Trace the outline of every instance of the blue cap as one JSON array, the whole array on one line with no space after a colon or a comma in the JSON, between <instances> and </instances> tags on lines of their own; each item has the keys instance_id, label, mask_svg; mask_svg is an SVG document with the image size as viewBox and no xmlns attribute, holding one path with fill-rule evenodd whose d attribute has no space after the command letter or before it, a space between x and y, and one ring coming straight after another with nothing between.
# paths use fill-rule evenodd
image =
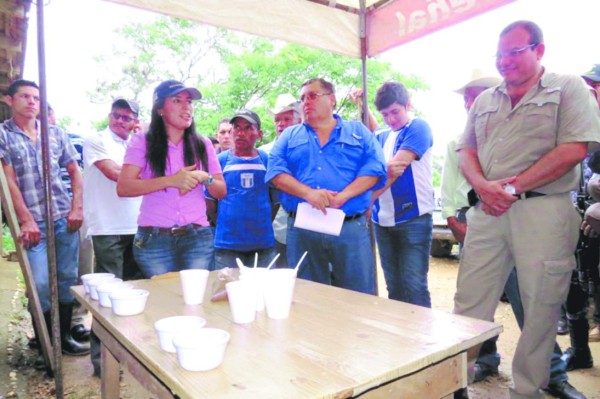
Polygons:
<instances>
[{"instance_id":1,"label":"blue cap","mask_svg":"<svg viewBox=\"0 0 600 399\"><path fill-rule=\"evenodd\" d=\"M161 83L155 88L153 96L153 103L157 103L158 101L163 100L168 97L172 97L183 91L187 91L193 100L198 100L202 98L201 94L196 88L192 87L187 87L181 82L174 80L169 80Z\"/></svg>"}]
</instances>

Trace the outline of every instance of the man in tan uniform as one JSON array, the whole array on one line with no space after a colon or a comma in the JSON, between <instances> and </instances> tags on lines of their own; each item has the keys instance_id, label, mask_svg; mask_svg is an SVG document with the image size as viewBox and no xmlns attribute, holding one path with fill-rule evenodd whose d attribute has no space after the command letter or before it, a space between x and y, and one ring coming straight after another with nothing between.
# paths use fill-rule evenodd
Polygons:
<instances>
[{"instance_id":1,"label":"man in tan uniform","mask_svg":"<svg viewBox=\"0 0 600 399\"><path fill-rule=\"evenodd\" d=\"M588 142L600 140L600 119L594 111L595 100L579 76L560 76L546 71L541 64L545 49L542 32L536 24L528 21L518 21L506 27L500 34L496 64L504 83L481 94L471 108L465 132L457 146L462 171L480 199L467 215L469 225L458 277L454 313L492 321L505 283L514 264L516 268L525 315L525 322L513 360L513 387L510 398L544 398L541 388L548 384L550 360L555 340L560 305L565 301L575 260L574 253L577 242L580 219L571 202L570 191L578 188L579 164L586 156ZM454 395L464 398L466 391Z\"/></svg>"}]
</instances>

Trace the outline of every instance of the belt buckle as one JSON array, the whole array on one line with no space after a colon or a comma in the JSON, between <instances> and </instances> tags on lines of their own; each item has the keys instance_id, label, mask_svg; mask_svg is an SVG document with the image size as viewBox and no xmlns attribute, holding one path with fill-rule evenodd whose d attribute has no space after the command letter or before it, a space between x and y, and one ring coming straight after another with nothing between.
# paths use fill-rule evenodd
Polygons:
<instances>
[{"instance_id":1,"label":"belt buckle","mask_svg":"<svg viewBox=\"0 0 600 399\"><path fill-rule=\"evenodd\" d=\"M178 236L185 235L187 232L187 228L184 226L173 226L175 227L171 227L170 231L172 236Z\"/></svg>"}]
</instances>

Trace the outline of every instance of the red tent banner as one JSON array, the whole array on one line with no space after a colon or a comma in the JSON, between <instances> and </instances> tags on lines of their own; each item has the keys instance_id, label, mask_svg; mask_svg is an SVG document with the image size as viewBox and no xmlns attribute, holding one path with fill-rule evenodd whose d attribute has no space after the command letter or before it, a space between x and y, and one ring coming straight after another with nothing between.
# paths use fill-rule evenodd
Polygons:
<instances>
[{"instance_id":1,"label":"red tent banner","mask_svg":"<svg viewBox=\"0 0 600 399\"><path fill-rule=\"evenodd\" d=\"M376 9L367 15L367 24L368 56L373 56L399 45L473 17L516 0L404 0L390 2L386 6Z\"/></svg>"}]
</instances>

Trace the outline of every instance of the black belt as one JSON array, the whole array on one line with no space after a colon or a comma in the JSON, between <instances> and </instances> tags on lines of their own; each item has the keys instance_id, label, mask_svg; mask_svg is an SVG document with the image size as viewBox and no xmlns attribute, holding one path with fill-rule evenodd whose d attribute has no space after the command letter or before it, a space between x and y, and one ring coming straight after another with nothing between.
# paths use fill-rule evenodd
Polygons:
<instances>
[{"instance_id":1,"label":"black belt","mask_svg":"<svg viewBox=\"0 0 600 399\"><path fill-rule=\"evenodd\" d=\"M146 232L150 233L155 232L162 234L167 234L175 236L180 236L185 235L197 228L200 228L204 226L192 223L187 225L181 226L175 226L168 228L157 227L149 226L138 226L138 231Z\"/></svg>"},{"instance_id":2,"label":"black belt","mask_svg":"<svg viewBox=\"0 0 600 399\"><path fill-rule=\"evenodd\" d=\"M364 211L363 213L358 213L354 215L344 217L344 221L349 221L357 219L364 215ZM290 212L288 212L288 216L291 218L295 218L296 216L296 212L294 211Z\"/></svg>"},{"instance_id":3,"label":"black belt","mask_svg":"<svg viewBox=\"0 0 600 399\"><path fill-rule=\"evenodd\" d=\"M533 191L527 191L520 194L513 194L513 196L517 198L522 200L532 198L539 197L547 195L546 194Z\"/></svg>"}]
</instances>

